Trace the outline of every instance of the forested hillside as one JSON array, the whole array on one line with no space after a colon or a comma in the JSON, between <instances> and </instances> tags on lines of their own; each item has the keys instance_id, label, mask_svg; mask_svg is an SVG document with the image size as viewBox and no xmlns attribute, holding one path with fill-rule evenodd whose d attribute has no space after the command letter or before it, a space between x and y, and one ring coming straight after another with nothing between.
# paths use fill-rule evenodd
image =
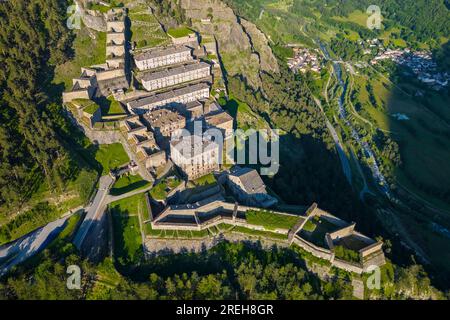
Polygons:
<instances>
[{"instance_id":1,"label":"forested hillside","mask_svg":"<svg viewBox=\"0 0 450 320\"><path fill-rule=\"evenodd\" d=\"M63 63L71 56L73 35L66 27L66 12L69 2L56 0L34 0L30 1L4 1L0 3L0 59L2 66L0 73L0 124L0 209L7 215L17 211L38 189L44 189L52 193L61 193L69 182L78 176L80 163L73 161L73 156L67 147L67 139L75 139L77 131L70 132L73 136L69 138L68 134L71 130L61 114L60 91L51 84L54 66Z\"/></svg>"},{"instance_id":2,"label":"forested hillside","mask_svg":"<svg viewBox=\"0 0 450 320\"><path fill-rule=\"evenodd\" d=\"M285 3L293 4L288 8L290 13L298 16L297 29L290 32L300 34L314 30L301 28L304 22L317 23L319 18L333 25L344 25L358 32L375 35L377 30L371 31L363 25L353 22L340 21L335 17L345 17L356 11L365 12L369 6L375 4L380 6L384 24L383 29L388 29L392 27L397 27L401 29L401 36L411 41L426 42L434 45L439 44L442 37L446 37L450 34L448 2L440 0L386 0L375 3L369 0L327 0L319 1L296 0ZM286 11L282 1L264 0L224 0L240 15L253 20L260 18L261 10L269 8L274 10L281 14ZM289 24L285 26L287 31L293 25ZM287 35L280 34L273 39ZM364 25L366 19L363 19ZM278 22L273 24L277 26Z\"/></svg>"},{"instance_id":3,"label":"forested hillside","mask_svg":"<svg viewBox=\"0 0 450 320\"><path fill-rule=\"evenodd\" d=\"M305 252L298 248L294 250L274 247L271 251L264 249L259 245L223 243L209 251L199 254L189 253L157 257L133 271L132 279L119 274L109 258L97 265L93 265L70 253L70 245L59 242L60 249L64 247L65 257L61 263L62 251L48 250L27 267L33 267L33 277L26 271L0 284L0 299L65 300L77 299L96 300L189 300L206 299L219 300L223 299L264 300L297 300L352 299L351 274L332 269L327 282L308 270L312 263L303 256ZM444 299L445 295L432 287L428 278L419 265L403 268L388 263L382 270L382 289L368 291L368 297L375 299ZM82 290L68 290L66 286L66 267L71 264L79 265L83 271Z\"/></svg>"}]
</instances>

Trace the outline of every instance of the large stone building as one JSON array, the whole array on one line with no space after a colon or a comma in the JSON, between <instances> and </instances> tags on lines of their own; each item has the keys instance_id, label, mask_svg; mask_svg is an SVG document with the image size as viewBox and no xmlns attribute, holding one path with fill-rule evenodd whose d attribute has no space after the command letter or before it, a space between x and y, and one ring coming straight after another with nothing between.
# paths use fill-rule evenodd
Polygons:
<instances>
[{"instance_id":1,"label":"large stone building","mask_svg":"<svg viewBox=\"0 0 450 320\"><path fill-rule=\"evenodd\" d=\"M122 33L126 32L125 31L125 25L126 9L124 8L113 8L108 11L106 15L107 17L107 32Z\"/></svg>"},{"instance_id":2,"label":"large stone building","mask_svg":"<svg viewBox=\"0 0 450 320\"><path fill-rule=\"evenodd\" d=\"M205 121L207 125L208 128L216 128L221 129L224 135L225 140L226 139L233 136L234 122L234 120L227 112L224 111L210 115L205 116Z\"/></svg>"},{"instance_id":3,"label":"large stone building","mask_svg":"<svg viewBox=\"0 0 450 320\"><path fill-rule=\"evenodd\" d=\"M219 145L212 141L196 135L182 136L178 139L173 139L170 144L171 156L172 161L178 166L189 180L193 180L200 177L208 174L219 169L220 165L221 150Z\"/></svg>"},{"instance_id":4,"label":"large stone building","mask_svg":"<svg viewBox=\"0 0 450 320\"><path fill-rule=\"evenodd\" d=\"M157 136L168 138L171 137L172 133L176 132L177 130L185 128L186 124L186 120L184 116L183 116L177 112L167 109L159 109L148 112L144 115L144 119L147 124L153 131Z\"/></svg>"},{"instance_id":5,"label":"large stone building","mask_svg":"<svg viewBox=\"0 0 450 320\"><path fill-rule=\"evenodd\" d=\"M169 87L188 82L198 80L204 78L209 77L211 73L210 70L211 69L210 65L204 62L189 64L180 66L159 71L151 72L144 74L141 79L142 80L142 84L146 90L151 91L158 90L164 88Z\"/></svg>"},{"instance_id":6,"label":"large stone building","mask_svg":"<svg viewBox=\"0 0 450 320\"><path fill-rule=\"evenodd\" d=\"M166 152L160 149L152 132L147 129L140 120L138 116L132 116L122 122L122 128L124 128L126 132L128 142L132 149L137 154L137 159L145 164L146 168L156 168L166 163L167 161L167 157Z\"/></svg>"},{"instance_id":7,"label":"large stone building","mask_svg":"<svg viewBox=\"0 0 450 320\"><path fill-rule=\"evenodd\" d=\"M109 96L109 95L121 90L125 90L129 88L129 84L124 68L114 69L110 69L106 66L97 66L97 79L99 92L104 96Z\"/></svg>"},{"instance_id":8,"label":"large stone building","mask_svg":"<svg viewBox=\"0 0 450 320\"><path fill-rule=\"evenodd\" d=\"M266 208L277 204L277 199L269 195L267 192L265 184L256 170L248 168L234 167L227 176L228 180L228 185L231 190L240 203Z\"/></svg>"},{"instance_id":9,"label":"large stone building","mask_svg":"<svg viewBox=\"0 0 450 320\"><path fill-rule=\"evenodd\" d=\"M92 99L93 97L102 95L107 96L121 90L125 90L129 88L129 83L125 71L125 59L126 55L125 50L126 45L125 28L125 23L126 11L122 8L116 8L108 11L106 15L106 24L107 28L106 39L106 53L105 51L106 62L103 64L92 66L88 68L82 68L82 73L80 78L73 79L74 85L70 91L63 93L63 102L66 103L76 99Z\"/></svg>"},{"instance_id":10,"label":"large stone building","mask_svg":"<svg viewBox=\"0 0 450 320\"><path fill-rule=\"evenodd\" d=\"M192 121L200 119L204 116L204 109L203 104L198 101L194 101L189 103L188 102L185 106L185 110L184 111L186 114L189 120Z\"/></svg>"},{"instance_id":11,"label":"large stone building","mask_svg":"<svg viewBox=\"0 0 450 320\"><path fill-rule=\"evenodd\" d=\"M198 83L200 84L191 85L170 91L153 95L128 102L127 105L128 108L138 114L143 114L147 112L164 106L180 104L187 104L198 100L205 99L209 98L210 91L208 84L204 83Z\"/></svg>"},{"instance_id":12,"label":"large stone building","mask_svg":"<svg viewBox=\"0 0 450 320\"><path fill-rule=\"evenodd\" d=\"M158 68L170 65L182 63L186 63L193 60L192 53L192 49L184 46L170 46L172 47L159 48L147 50L134 56L136 67L141 71Z\"/></svg>"},{"instance_id":13,"label":"large stone building","mask_svg":"<svg viewBox=\"0 0 450 320\"><path fill-rule=\"evenodd\" d=\"M67 103L77 99L91 99L95 95L98 84L97 83L96 71L88 68L81 68L81 74L79 78L73 79L73 85L70 91L63 93L63 103Z\"/></svg>"}]
</instances>

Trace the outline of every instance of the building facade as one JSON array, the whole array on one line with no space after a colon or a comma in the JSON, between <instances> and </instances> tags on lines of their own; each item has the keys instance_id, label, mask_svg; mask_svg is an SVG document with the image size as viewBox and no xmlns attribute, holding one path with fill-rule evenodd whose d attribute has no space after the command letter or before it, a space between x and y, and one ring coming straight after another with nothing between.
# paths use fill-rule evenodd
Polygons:
<instances>
[{"instance_id":1,"label":"building facade","mask_svg":"<svg viewBox=\"0 0 450 320\"><path fill-rule=\"evenodd\" d=\"M159 48L151 50L147 50L139 54L135 54L135 62L136 66L140 71L158 68L170 65L182 63L186 63L193 60L192 53L192 49L184 46L174 46L170 47L164 48Z\"/></svg>"},{"instance_id":2,"label":"building facade","mask_svg":"<svg viewBox=\"0 0 450 320\"><path fill-rule=\"evenodd\" d=\"M177 140L173 140L170 145L171 155L172 160L182 171L189 180L193 180L208 174L219 169L220 165L220 147L217 143L196 135L189 136L184 136Z\"/></svg>"},{"instance_id":3,"label":"building facade","mask_svg":"<svg viewBox=\"0 0 450 320\"><path fill-rule=\"evenodd\" d=\"M171 137L172 133L177 131L177 130L185 128L186 124L186 120L185 117L178 113L167 109L160 109L151 111L144 115L144 119L147 124L155 133L157 135L161 137Z\"/></svg>"},{"instance_id":4,"label":"building facade","mask_svg":"<svg viewBox=\"0 0 450 320\"><path fill-rule=\"evenodd\" d=\"M207 125L208 128L216 128L220 129L223 133L224 134L224 138L228 138L233 136L234 123L234 119L226 112L224 111L212 115L208 115L205 117L205 121Z\"/></svg>"},{"instance_id":5,"label":"building facade","mask_svg":"<svg viewBox=\"0 0 450 320\"><path fill-rule=\"evenodd\" d=\"M228 185L233 194L238 200L240 202L247 205L253 205L265 208L275 205L278 201L277 199L269 195L266 189L266 186L256 170L248 168L234 167L227 176Z\"/></svg>"},{"instance_id":6,"label":"building facade","mask_svg":"<svg viewBox=\"0 0 450 320\"><path fill-rule=\"evenodd\" d=\"M146 90L151 91L173 86L187 82L198 80L204 78L209 77L211 73L210 70L210 65L201 61L200 63L189 64L173 68L155 72L145 74L142 78L142 84Z\"/></svg>"},{"instance_id":7,"label":"building facade","mask_svg":"<svg viewBox=\"0 0 450 320\"><path fill-rule=\"evenodd\" d=\"M191 85L167 92L161 93L131 101L127 103L127 107L131 110L138 114L143 114L149 111L151 111L164 106L178 104L187 104L194 101L209 98L210 93L209 89L209 85L205 83L199 83L201 84Z\"/></svg>"}]
</instances>

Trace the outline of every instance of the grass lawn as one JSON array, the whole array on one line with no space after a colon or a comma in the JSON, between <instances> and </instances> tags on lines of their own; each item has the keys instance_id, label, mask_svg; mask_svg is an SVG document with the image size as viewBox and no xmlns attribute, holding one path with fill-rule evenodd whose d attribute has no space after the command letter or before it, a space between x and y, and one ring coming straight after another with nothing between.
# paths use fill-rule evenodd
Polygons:
<instances>
[{"instance_id":1,"label":"grass lawn","mask_svg":"<svg viewBox=\"0 0 450 320\"><path fill-rule=\"evenodd\" d=\"M145 214L146 206L145 194L143 193L141 194L136 195L112 203L110 206L112 208L116 207L123 211L128 213L131 215L136 215L140 212Z\"/></svg>"},{"instance_id":2,"label":"grass lawn","mask_svg":"<svg viewBox=\"0 0 450 320\"><path fill-rule=\"evenodd\" d=\"M75 234L77 230L77 227L83 215L83 211L79 211L71 216L66 222L64 228L58 236L52 241L48 247L48 249L61 250L62 250L64 245L66 245L68 241L70 241Z\"/></svg>"},{"instance_id":3,"label":"grass lawn","mask_svg":"<svg viewBox=\"0 0 450 320\"><path fill-rule=\"evenodd\" d=\"M359 10L356 10L351 13L350 13L348 17L334 17L335 20L345 22L351 22L363 27L367 27L367 24L368 14Z\"/></svg>"},{"instance_id":4,"label":"grass lawn","mask_svg":"<svg viewBox=\"0 0 450 320\"><path fill-rule=\"evenodd\" d=\"M85 112L92 115L93 114L98 110L99 106L98 104L91 100L87 99L75 99L77 100L73 100L72 103L73 104L82 108L84 112Z\"/></svg>"},{"instance_id":5,"label":"grass lawn","mask_svg":"<svg viewBox=\"0 0 450 320\"><path fill-rule=\"evenodd\" d=\"M250 210L246 212L246 219L249 224L257 225L262 226L267 229L290 229L299 221L300 217L294 216L285 215L277 214L267 211L256 211Z\"/></svg>"},{"instance_id":6,"label":"grass lawn","mask_svg":"<svg viewBox=\"0 0 450 320\"><path fill-rule=\"evenodd\" d=\"M182 27L178 28L174 28L170 29L167 31L168 35L174 38L179 38L186 37L191 34L195 32L194 31L186 27Z\"/></svg>"},{"instance_id":7,"label":"grass lawn","mask_svg":"<svg viewBox=\"0 0 450 320\"><path fill-rule=\"evenodd\" d=\"M91 10L95 10L100 12L102 13L106 13L113 8L116 8L123 7L123 3L119 0L120 1L108 0L103 0L104 3L109 3L110 5L111 6L107 6L100 4L89 2L88 3L87 8Z\"/></svg>"},{"instance_id":8,"label":"grass lawn","mask_svg":"<svg viewBox=\"0 0 450 320\"><path fill-rule=\"evenodd\" d=\"M217 227L221 232L225 232L230 231L234 228L234 226L229 224L224 223L220 223L222 224L217 225Z\"/></svg>"},{"instance_id":9,"label":"grass lawn","mask_svg":"<svg viewBox=\"0 0 450 320\"><path fill-rule=\"evenodd\" d=\"M259 116L251 109L249 105L239 100L231 93L230 93L228 101L224 98L219 98L219 103L231 116L237 120L237 127L241 129L246 130L251 128L256 129L268 128L268 125L263 118Z\"/></svg>"},{"instance_id":10,"label":"grass lawn","mask_svg":"<svg viewBox=\"0 0 450 320\"><path fill-rule=\"evenodd\" d=\"M165 239L201 239L205 238L209 236L208 230L197 231L183 230L153 230L151 224L145 224L145 233L147 236Z\"/></svg>"},{"instance_id":11,"label":"grass lawn","mask_svg":"<svg viewBox=\"0 0 450 320\"><path fill-rule=\"evenodd\" d=\"M106 99L103 99L102 103L101 104L102 112L102 116L110 116L121 115L125 115L126 113L123 107L120 102L117 101L111 96Z\"/></svg>"},{"instance_id":12,"label":"grass lawn","mask_svg":"<svg viewBox=\"0 0 450 320\"><path fill-rule=\"evenodd\" d=\"M167 197L167 193L166 188L167 190L167 184L163 182L159 182L154 188L150 190L150 194L154 200L158 200L161 201L166 199Z\"/></svg>"},{"instance_id":13,"label":"grass lawn","mask_svg":"<svg viewBox=\"0 0 450 320\"><path fill-rule=\"evenodd\" d=\"M356 263L360 262L360 257L359 253L353 250L346 248L343 246L335 246L334 249L335 254L337 258L347 261Z\"/></svg>"},{"instance_id":14,"label":"grass lawn","mask_svg":"<svg viewBox=\"0 0 450 320\"><path fill-rule=\"evenodd\" d=\"M312 220L308 220L305 224L303 228L303 230L304 230L308 232L314 232L315 228L316 230L317 225L314 223L310 221Z\"/></svg>"},{"instance_id":15,"label":"grass lawn","mask_svg":"<svg viewBox=\"0 0 450 320\"><path fill-rule=\"evenodd\" d=\"M53 82L56 84L61 84L64 86L63 90L68 90L72 88L72 79L80 76L81 72L81 67L87 67L92 65L105 63L106 45L106 33L93 31L84 27L80 30L75 30L76 36L73 44L74 54L74 58L71 60L55 68L55 77Z\"/></svg>"},{"instance_id":16,"label":"grass lawn","mask_svg":"<svg viewBox=\"0 0 450 320\"><path fill-rule=\"evenodd\" d=\"M143 257L142 239L140 230L138 214L145 208L145 200L144 195L138 195L115 202L110 205L113 223L114 249L114 253L115 261L122 267L128 267L137 265L142 261Z\"/></svg>"},{"instance_id":17,"label":"grass lawn","mask_svg":"<svg viewBox=\"0 0 450 320\"><path fill-rule=\"evenodd\" d=\"M169 177L159 182L154 188L150 190L150 194L154 200L161 201L166 199L169 191L167 190L172 190L179 186L182 182L182 181L177 178L171 177Z\"/></svg>"},{"instance_id":18,"label":"grass lawn","mask_svg":"<svg viewBox=\"0 0 450 320\"><path fill-rule=\"evenodd\" d=\"M287 240L288 236L286 235L263 231L255 230L243 227L237 226L232 229L232 232L235 232L245 234L252 236L256 236L264 238L271 238L281 240Z\"/></svg>"},{"instance_id":19,"label":"grass lawn","mask_svg":"<svg viewBox=\"0 0 450 320\"><path fill-rule=\"evenodd\" d=\"M193 183L197 186L204 186L213 185L217 183L217 181L212 173L211 173L194 180Z\"/></svg>"},{"instance_id":20,"label":"grass lawn","mask_svg":"<svg viewBox=\"0 0 450 320\"><path fill-rule=\"evenodd\" d=\"M103 169L102 174L103 175L109 174L110 170L114 169L127 164L130 160L121 143L114 143L116 144L104 145L100 145L96 153L95 158L101 165Z\"/></svg>"},{"instance_id":21,"label":"grass lawn","mask_svg":"<svg viewBox=\"0 0 450 320\"><path fill-rule=\"evenodd\" d=\"M154 230L151 225L152 224L148 223L144 225L144 231L147 236L156 237L160 237L162 235L163 231L164 230Z\"/></svg>"},{"instance_id":22,"label":"grass lawn","mask_svg":"<svg viewBox=\"0 0 450 320\"><path fill-rule=\"evenodd\" d=\"M34 207L11 220L0 228L0 244L3 244L12 241L21 237L30 232L47 224L52 221L56 220L60 217L60 213L55 206L52 206L47 203L39 203Z\"/></svg>"},{"instance_id":23,"label":"grass lawn","mask_svg":"<svg viewBox=\"0 0 450 320\"><path fill-rule=\"evenodd\" d=\"M110 194L116 196L128 193L132 191L143 189L144 189L149 186L150 186L150 183L142 178L141 176L137 175L136 176L130 175L125 175L121 177L114 183L114 184L110 192Z\"/></svg>"},{"instance_id":24,"label":"grass lawn","mask_svg":"<svg viewBox=\"0 0 450 320\"><path fill-rule=\"evenodd\" d=\"M161 27L161 26L153 14L144 6L136 6L129 9L129 13L128 15L131 21L131 41L136 44L136 48L140 49L159 46L165 45L171 43L170 39Z\"/></svg>"},{"instance_id":25,"label":"grass lawn","mask_svg":"<svg viewBox=\"0 0 450 320\"><path fill-rule=\"evenodd\" d=\"M208 230L202 230L200 231L191 231L192 237L195 238L205 238L209 236Z\"/></svg>"}]
</instances>

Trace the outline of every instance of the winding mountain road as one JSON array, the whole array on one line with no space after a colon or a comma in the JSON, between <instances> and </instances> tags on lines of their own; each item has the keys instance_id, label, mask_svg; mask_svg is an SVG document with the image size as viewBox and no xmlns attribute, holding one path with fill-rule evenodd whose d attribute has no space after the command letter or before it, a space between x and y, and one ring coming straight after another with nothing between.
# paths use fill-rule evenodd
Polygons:
<instances>
[{"instance_id":1,"label":"winding mountain road","mask_svg":"<svg viewBox=\"0 0 450 320\"><path fill-rule=\"evenodd\" d=\"M65 225L70 216L70 215L50 223L43 227L38 229L11 243L1 246L0 247L0 276L4 275L13 268L44 249L51 241L55 239L64 228Z\"/></svg>"},{"instance_id":2,"label":"winding mountain road","mask_svg":"<svg viewBox=\"0 0 450 320\"><path fill-rule=\"evenodd\" d=\"M88 208L86 216L81 225L75 237L73 242L75 246L79 249L81 249L81 246L89 230L94 222L98 222L101 220L105 205L105 200L114 182L114 180L111 176L107 175L100 178L98 191L91 206Z\"/></svg>"}]
</instances>

